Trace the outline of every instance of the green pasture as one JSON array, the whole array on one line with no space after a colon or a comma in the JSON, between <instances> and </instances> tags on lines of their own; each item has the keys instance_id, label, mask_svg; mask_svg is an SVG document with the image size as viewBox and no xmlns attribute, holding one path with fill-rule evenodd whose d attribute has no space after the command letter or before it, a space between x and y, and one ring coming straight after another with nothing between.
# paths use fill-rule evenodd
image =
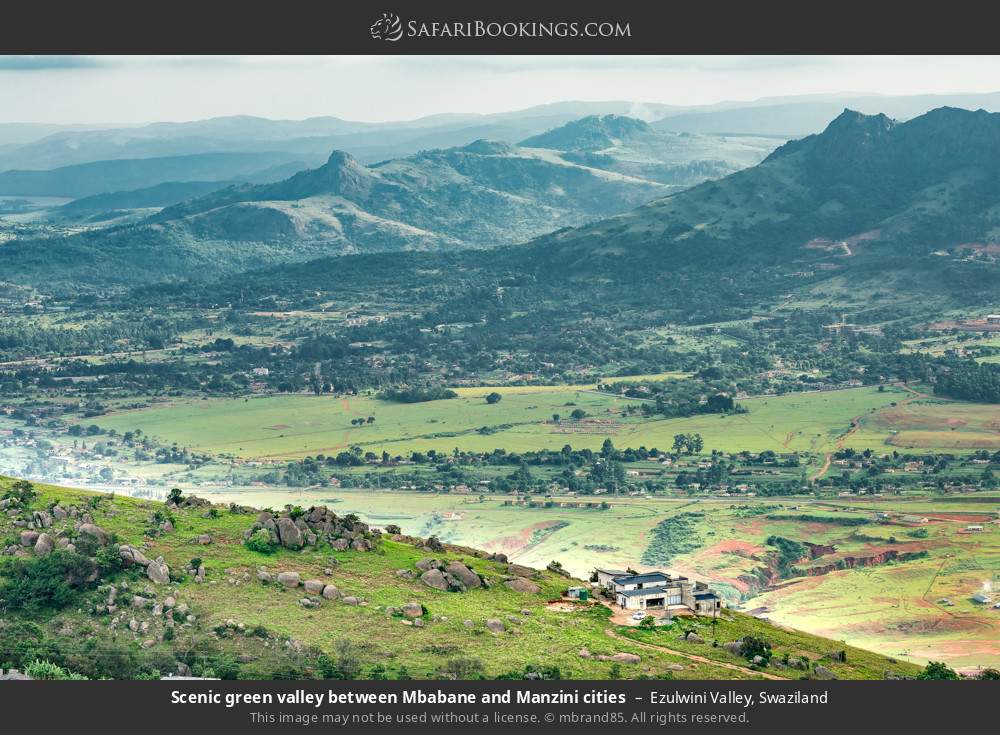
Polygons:
<instances>
[{"instance_id":1,"label":"green pasture","mask_svg":"<svg viewBox=\"0 0 1000 735\"><path fill-rule=\"evenodd\" d=\"M490 406L480 397L468 394L455 399L406 404L388 402L369 397L340 397L293 395L209 400L180 399L141 409L115 412L86 422L122 432L139 429L163 443L174 443L202 452L246 458L291 458L322 453L334 454L356 444L373 452L405 455L412 451L450 452L454 447L468 451L558 449L568 443L575 448L597 449L610 436L617 446L669 449L677 433L701 433L706 449L820 453L830 450L850 428L852 420L890 405L905 395L894 389L865 388L756 398L742 401L749 413L729 415L710 414L674 419L623 418L622 407L639 401L568 387L502 388L503 400ZM583 409L588 416L579 422L568 418L573 409ZM351 426L351 419L375 417L373 424ZM560 414L560 422L553 421L553 414Z\"/></svg>"}]
</instances>

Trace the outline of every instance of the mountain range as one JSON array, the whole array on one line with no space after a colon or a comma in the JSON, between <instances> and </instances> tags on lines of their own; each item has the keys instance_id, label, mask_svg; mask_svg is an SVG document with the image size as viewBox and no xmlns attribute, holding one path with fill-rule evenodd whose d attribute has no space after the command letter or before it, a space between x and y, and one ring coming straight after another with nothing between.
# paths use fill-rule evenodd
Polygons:
<instances>
[{"instance_id":1,"label":"mountain range","mask_svg":"<svg viewBox=\"0 0 1000 735\"><path fill-rule=\"evenodd\" d=\"M846 109L821 133L788 142L771 153L761 164L664 198L596 224L544 237L535 246L563 253L626 252L677 257L687 251L706 252L725 245L755 256L784 257L810 250L820 255L847 258L860 252L888 247L924 254L970 243L995 243L1000 232L1000 179L996 174L1000 161L1000 114L943 107L902 123L883 115L867 115Z\"/></svg>"},{"instance_id":2,"label":"mountain range","mask_svg":"<svg viewBox=\"0 0 1000 735\"><path fill-rule=\"evenodd\" d=\"M636 292L636 284L665 279L674 287L671 274L715 272L732 284L764 266L791 289L851 275L851 283L907 289L929 300L928 277L970 299L997 294L995 253L1000 202L1000 114L945 107L903 122L846 109L820 133L782 144L759 164L686 188L672 189L653 180L577 164L572 156L635 149L654 140L699 140L699 136L667 136L641 121L602 117L577 122L521 142L542 148L483 141L366 167L345 152L335 152L324 165L271 184L231 186L166 208L138 225L57 238L13 241L4 246L6 270L33 283L43 283L67 264L94 271L94 278L121 284L197 277L209 279L225 273L340 254L408 250L450 251L491 246L499 250L441 262L440 268L473 267L485 271L529 275L540 283L580 277L592 284L619 282L625 295ZM437 268L430 252L419 261L421 270ZM337 271L336 257L314 272ZM351 269L363 273L365 261L353 259Z\"/></svg>"}]
</instances>

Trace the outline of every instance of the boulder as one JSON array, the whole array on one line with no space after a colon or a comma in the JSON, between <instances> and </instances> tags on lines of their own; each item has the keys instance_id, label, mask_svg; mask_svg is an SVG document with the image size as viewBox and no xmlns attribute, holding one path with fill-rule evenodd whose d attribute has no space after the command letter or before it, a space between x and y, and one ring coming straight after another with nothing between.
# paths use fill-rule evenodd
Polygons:
<instances>
[{"instance_id":1,"label":"boulder","mask_svg":"<svg viewBox=\"0 0 1000 735\"><path fill-rule=\"evenodd\" d=\"M257 572L257 579L262 583L266 584L272 581L272 577L271 574L264 570L262 570Z\"/></svg>"},{"instance_id":2,"label":"boulder","mask_svg":"<svg viewBox=\"0 0 1000 735\"><path fill-rule=\"evenodd\" d=\"M402 606L402 614L408 618L418 618L422 617L423 613L422 605L416 602L409 602Z\"/></svg>"},{"instance_id":3,"label":"boulder","mask_svg":"<svg viewBox=\"0 0 1000 735\"><path fill-rule=\"evenodd\" d=\"M155 561L151 561L146 568L147 575L150 580L156 584L166 584L170 582L170 571L168 566L164 561L162 557L158 557Z\"/></svg>"},{"instance_id":4,"label":"boulder","mask_svg":"<svg viewBox=\"0 0 1000 735\"><path fill-rule=\"evenodd\" d=\"M425 624L423 619L421 618L417 618L412 621L413 626L416 627L420 628L424 627Z\"/></svg>"},{"instance_id":5,"label":"boulder","mask_svg":"<svg viewBox=\"0 0 1000 735\"><path fill-rule=\"evenodd\" d=\"M133 546L127 545L123 545L119 547L119 554L126 566L137 565L146 566L150 563L149 559L145 557L143 553Z\"/></svg>"},{"instance_id":6,"label":"boulder","mask_svg":"<svg viewBox=\"0 0 1000 735\"><path fill-rule=\"evenodd\" d=\"M40 534L38 532L29 530L30 531L22 531L20 535L20 542L23 547L32 547L35 545Z\"/></svg>"},{"instance_id":7,"label":"boulder","mask_svg":"<svg viewBox=\"0 0 1000 735\"><path fill-rule=\"evenodd\" d=\"M109 536L104 530L92 523L83 523L79 529L80 533L91 537L99 544L103 546L109 544Z\"/></svg>"},{"instance_id":8,"label":"boulder","mask_svg":"<svg viewBox=\"0 0 1000 735\"><path fill-rule=\"evenodd\" d=\"M68 516L68 512L59 505L57 505L52 508L52 513L53 517L57 520L65 520Z\"/></svg>"},{"instance_id":9,"label":"boulder","mask_svg":"<svg viewBox=\"0 0 1000 735\"><path fill-rule=\"evenodd\" d=\"M331 546L334 550L341 551L347 550L349 546L350 542L347 538L338 538L331 541Z\"/></svg>"},{"instance_id":10,"label":"boulder","mask_svg":"<svg viewBox=\"0 0 1000 735\"><path fill-rule=\"evenodd\" d=\"M176 600L173 596L169 596L164 599L163 603L163 607L168 610L173 608L176 604Z\"/></svg>"},{"instance_id":11,"label":"boulder","mask_svg":"<svg viewBox=\"0 0 1000 735\"><path fill-rule=\"evenodd\" d=\"M304 582L304 587L307 593L314 595L321 595L326 585L324 582L320 580L311 579Z\"/></svg>"},{"instance_id":12,"label":"boulder","mask_svg":"<svg viewBox=\"0 0 1000 735\"><path fill-rule=\"evenodd\" d=\"M449 584L443 573L437 569L430 569L421 575L420 580L429 587L443 591L449 590Z\"/></svg>"},{"instance_id":13,"label":"boulder","mask_svg":"<svg viewBox=\"0 0 1000 735\"><path fill-rule=\"evenodd\" d=\"M47 556L53 551L53 542L51 536L47 533L43 533L39 535L34 547L35 554L38 556Z\"/></svg>"},{"instance_id":14,"label":"boulder","mask_svg":"<svg viewBox=\"0 0 1000 735\"><path fill-rule=\"evenodd\" d=\"M426 571L432 568L436 568L440 566L440 562L434 559L429 558L425 558L418 561L415 565L420 571Z\"/></svg>"},{"instance_id":15,"label":"boulder","mask_svg":"<svg viewBox=\"0 0 1000 735\"><path fill-rule=\"evenodd\" d=\"M516 578L505 581L505 585L510 589L518 592L534 594L540 592L540 586L529 580L522 577L516 577Z\"/></svg>"},{"instance_id":16,"label":"boulder","mask_svg":"<svg viewBox=\"0 0 1000 735\"><path fill-rule=\"evenodd\" d=\"M482 582L479 576L463 563L458 561L452 561L445 566L445 571L459 579L464 587L468 589L478 588L482 586Z\"/></svg>"},{"instance_id":17,"label":"boulder","mask_svg":"<svg viewBox=\"0 0 1000 735\"><path fill-rule=\"evenodd\" d=\"M742 642L738 641L733 641L724 643L722 647L729 652L737 655L741 655L742 650L743 646Z\"/></svg>"},{"instance_id":18,"label":"boulder","mask_svg":"<svg viewBox=\"0 0 1000 735\"><path fill-rule=\"evenodd\" d=\"M304 545L304 537L302 531L290 518L284 517L278 519L277 526L279 541L283 547L293 549L301 549Z\"/></svg>"},{"instance_id":19,"label":"boulder","mask_svg":"<svg viewBox=\"0 0 1000 735\"><path fill-rule=\"evenodd\" d=\"M828 680L834 680L838 678L834 672L821 665L817 664L814 669L814 673L817 679Z\"/></svg>"},{"instance_id":20,"label":"boulder","mask_svg":"<svg viewBox=\"0 0 1000 735\"><path fill-rule=\"evenodd\" d=\"M211 535L207 534L202 534L197 537L197 542L202 545L209 545L213 543L213 539Z\"/></svg>"},{"instance_id":21,"label":"boulder","mask_svg":"<svg viewBox=\"0 0 1000 735\"><path fill-rule=\"evenodd\" d=\"M336 599L340 597L340 593L337 587L333 585L325 585L321 593L323 598L330 599Z\"/></svg>"},{"instance_id":22,"label":"boulder","mask_svg":"<svg viewBox=\"0 0 1000 735\"><path fill-rule=\"evenodd\" d=\"M277 575L277 581L286 587L291 588L297 588L300 583L300 574L297 572L279 572Z\"/></svg>"},{"instance_id":23,"label":"boulder","mask_svg":"<svg viewBox=\"0 0 1000 735\"><path fill-rule=\"evenodd\" d=\"M610 657L613 660L620 663L631 664L639 664L641 661L641 657L635 654L623 652L619 652Z\"/></svg>"},{"instance_id":24,"label":"boulder","mask_svg":"<svg viewBox=\"0 0 1000 735\"><path fill-rule=\"evenodd\" d=\"M501 620L494 618L490 618L485 621L485 627L490 631L496 634L502 633L506 630L506 626Z\"/></svg>"},{"instance_id":25,"label":"boulder","mask_svg":"<svg viewBox=\"0 0 1000 735\"><path fill-rule=\"evenodd\" d=\"M354 596L346 596L341 599L344 604L355 606L360 605L361 603L360 599Z\"/></svg>"},{"instance_id":26,"label":"boulder","mask_svg":"<svg viewBox=\"0 0 1000 735\"><path fill-rule=\"evenodd\" d=\"M705 643L705 639L701 636L693 632L689 632L686 637L687 642L702 644Z\"/></svg>"}]
</instances>

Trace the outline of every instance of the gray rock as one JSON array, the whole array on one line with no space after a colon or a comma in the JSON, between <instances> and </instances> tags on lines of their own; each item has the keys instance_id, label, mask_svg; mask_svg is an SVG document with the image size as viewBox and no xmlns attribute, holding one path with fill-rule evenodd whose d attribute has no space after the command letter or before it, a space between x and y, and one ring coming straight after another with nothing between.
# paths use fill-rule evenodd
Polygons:
<instances>
[{"instance_id":1,"label":"gray rock","mask_svg":"<svg viewBox=\"0 0 1000 735\"><path fill-rule=\"evenodd\" d=\"M168 566L164 561L162 557L158 557L155 561L151 561L146 568L146 572L149 579L156 584L166 584L170 582L170 571Z\"/></svg>"},{"instance_id":2,"label":"gray rock","mask_svg":"<svg viewBox=\"0 0 1000 735\"><path fill-rule=\"evenodd\" d=\"M631 664L639 664L641 661L641 657L635 654L623 652L619 652L611 656L610 659L620 663Z\"/></svg>"},{"instance_id":3,"label":"gray rock","mask_svg":"<svg viewBox=\"0 0 1000 735\"><path fill-rule=\"evenodd\" d=\"M264 570L262 570L257 572L257 579L261 582L266 584L271 582L272 578L271 574Z\"/></svg>"},{"instance_id":4,"label":"gray rock","mask_svg":"<svg viewBox=\"0 0 1000 735\"><path fill-rule=\"evenodd\" d=\"M40 535L38 532L31 530L22 531L20 535L20 542L23 547L32 547L36 544L37 540Z\"/></svg>"},{"instance_id":5,"label":"gray rock","mask_svg":"<svg viewBox=\"0 0 1000 735\"><path fill-rule=\"evenodd\" d=\"M310 594L321 595L326 585L324 582L320 580L311 579L304 582L304 589Z\"/></svg>"},{"instance_id":6,"label":"gray rock","mask_svg":"<svg viewBox=\"0 0 1000 735\"><path fill-rule=\"evenodd\" d=\"M440 570L432 568L426 571L421 575L420 580L429 587L443 591L449 590L449 586L448 582L444 575Z\"/></svg>"},{"instance_id":7,"label":"gray rock","mask_svg":"<svg viewBox=\"0 0 1000 735\"><path fill-rule=\"evenodd\" d=\"M35 554L38 556L47 556L53 551L53 544L52 537L47 533L43 533L39 535L34 547Z\"/></svg>"},{"instance_id":8,"label":"gray rock","mask_svg":"<svg viewBox=\"0 0 1000 735\"><path fill-rule=\"evenodd\" d=\"M464 587L468 589L478 588L482 586L481 578L463 563L458 561L451 561L445 568L446 572L458 578Z\"/></svg>"},{"instance_id":9,"label":"gray rock","mask_svg":"<svg viewBox=\"0 0 1000 735\"><path fill-rule=\"evenodd\" d=\"M424 627L425 624L423 619L421 618L417 618L412 621L413 626L416 627L420 628Z\"/></svg>"},{"instance_id":10,"label":"gray rock","mask_svg":"<svg viewBox=\"0 0 1000 735\"><path fill-rule=\"evenodd\" d=\"M207 534L202 534L197 537L197 542L202 545L209 545L213 543L213 539L211 535Z\"/></svg>"},{"instance_id":11,"label":"gray rock","mask_svg":"<svg viewBox=\"0 0 1000 735\"><path fill-rule=\"evenodd\" d=\"M485 625L487 629L496 634L502 633L506 630L506 626L501 620L494 618L490 618L485 621Z\"/></svg>"},{"instance_id":12,"label":"gray rock","mask_svg":"<svg viewBox=\"0 0 1000 735\"><path fill-rule=\"evenodd\" d=\"M337 587L333 585L325 585L322 591L322 596L327 599L337 599L340 597L340 593Z\"/></svg>"},{"instance_id":13,"label":"gray rock","mask_svg":"<svg viewBox=\"0 0 1000 735\"><path fill-rule=\"evenodd\" d=\"M347 596L342 598L342 603L349 605L356 606L362 604L358 597L352 596Z\"/></svg>"},{"instance_id":14,"label":"gray rock","mask_svg":"<svg viewBox=\"0 0 1000 735\"><path fill-rule=\"evenodd\" d=\"M104 530L90 522L85 522L80 526L79 533L90 536L98 543L103 546L109 544L109 536Z\"/></svg>"},{"instance_id":15,"label":"gray rock","mask_svg":"<svg viewBox=\"0 0 1000 735\"><path fill-rule=\"evenodd\" d=\"M300 582L300 574L297 572L279 572L277 576L277 581L286 587L291 588L295 588L299 586Z\"/></svg>"},{"instance_id":16,"label":"gray rock","mask_svg":"<svg viewBox=\"0 0 1000 735\"><path fill-rule=\"evenodd\" d=\"M541 589L540 586L522 577L517 577L513 579L505 581L505 585L510 589L518 592L534 594L538 593Z\"/></svg>"},{"instance_id":17,"label":"gray rock","mask_svg":"<svg viewBox=\"0 0 1000 735\"><path fill-rule=\"evenodd\" d=\"M816 678L824 680L834 680L838 678L831 670L821 665L817 664L814 669L814 673Z\"/></svg>"},{"instance_id":18,"label":"gray rock","mask_svg":"<svg viewBox=\"0 0 1000 735\"><path fill-rule=\"evenodd\" d=\"M402 614L408 618L421 618L423 614L423 606L416 602L409 602L402 606Z\"/></svg>"},{"instance_id":19,"label":"gray rock","mask_svg":"<svg viewBox=\"0 0 1000 735\"><path fill-rule=\"evenodd\" d=\"M282 517L277 520L277 525L279 540L283 547L294 549L301 549L304 545L304 537L302 531L290 518Z\"/></svg>"}]
</instances>

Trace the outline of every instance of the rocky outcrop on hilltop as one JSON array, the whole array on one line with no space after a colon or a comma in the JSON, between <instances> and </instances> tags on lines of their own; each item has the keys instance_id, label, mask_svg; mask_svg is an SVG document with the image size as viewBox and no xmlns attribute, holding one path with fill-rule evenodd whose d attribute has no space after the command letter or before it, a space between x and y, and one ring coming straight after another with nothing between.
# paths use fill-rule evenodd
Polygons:
<instances>
[{"instance_id":1,"label":"rocky outcrop on hilltop","mask_svg":"<svg viewBox=\"0 0 1000 735\"><path fill-rule=\"evenodd\" d=\"M305 511L289 507L282 513L276 515L266 510L258 514L254 523L244 534L246 541L262 530L266 532L272 543L290 549L300 549L325 543L338 550L372 551L380 536L380 532L360 521L355 515L339 516L324 506L315 506Z\"/></svg>"}]
</instances>

